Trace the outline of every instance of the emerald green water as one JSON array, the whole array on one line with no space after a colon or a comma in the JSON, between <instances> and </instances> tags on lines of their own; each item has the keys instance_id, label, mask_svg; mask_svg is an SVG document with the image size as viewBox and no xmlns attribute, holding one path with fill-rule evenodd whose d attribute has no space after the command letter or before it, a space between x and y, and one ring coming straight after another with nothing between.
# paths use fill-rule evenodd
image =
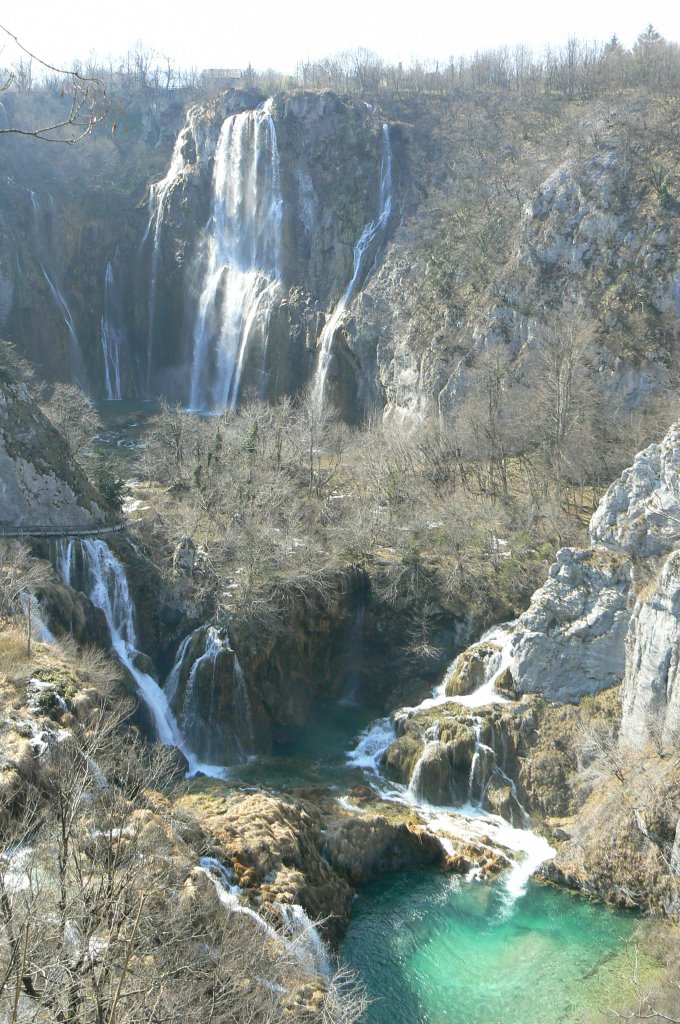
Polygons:
<instances>
[{"instance_id":1,"label":"emerald green water","mask_svg":"<svg viewBox=\"0 0 680 1024\"><path fill-rule=\"evenodd\" d=\"M493 883L471 882L429 868L390 874L358 891L340 954L361 978L373 1000L363 1020L370 1024L605 1024L608 1008L623 1009L633 1003L631 937L641 924L638 918L606 908L549 885L530 882L526 894L512 903L506 894L503 875ZM353 747L357 734L378 716L377 709L346 706L327 699L316 702L312 727L293 733L269 755L229 769L233 781L275 788L320 785L334 788L339 796L364 778L360 769L347 763L346 752ZM638 976L641 982L657 975L657 964L638 953Z\"/></svg>"},{"instance_id":2,"label":"emerald green water","mask_svg":"<svg viewBox=\"0 0 680 1024\"><path fill-rule=\"evenodd\" d=\"M243 783L269 786L273 788L320 785L344 789L363 780L361 771L347 764L347 751L352 747L354 738L380 714L377 708L343 704L335 700L323 698L316 700L310 717L314 724L291 733L288 742L279 742L271 755L260 755L253 761L230 768L230 777Z\"/></svg>"},{"instance_id":3,"label":"emerald green water","mask_svg":"<svg viewBox=\"0 0 680 1024\"><path fill-rule=\"evenodd\" d=\"M626 943L640 922L634 916L616 912L548 885L530 882L526 895L511 906L504 898L502 879L492 884L468 883L456 877L430 872L409 871L386 877L360 891L354 903L352 915L340 954L357 971L373 1000L365 1017L366 1024L571 1024L609 1020L604 1011L624 1006L632 997L632 944ZM654 970L653 963L642 959L641 971L648 975Z\"/></svg>"}]
</instances>

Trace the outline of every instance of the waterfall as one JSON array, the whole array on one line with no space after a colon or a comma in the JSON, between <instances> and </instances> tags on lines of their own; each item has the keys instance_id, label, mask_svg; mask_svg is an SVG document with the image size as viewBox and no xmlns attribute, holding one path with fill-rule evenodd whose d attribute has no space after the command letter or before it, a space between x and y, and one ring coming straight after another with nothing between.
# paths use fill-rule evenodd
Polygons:
<instances>
[{"instance_id":1,"label":"waterfall","mask_svg":"<svg viewBox=\"0 0 680 1024\"><path fill-rule=\"evenodd\" d=\"M423 749L420 756L414 766L411 775L408 788L408 799L417 804L418 803L427 802L422 790L422 777L424 766L427 762L428 756L432 749L440 744L440 731L439 724L436 723L425 732Z\"/></svg>"},{"instance_id":2,"label":"waterfall","mask_svg":"<svg viewBox=\"0 0 680 1024\"><path fill-rule=\"evenodd\" d=\"M168 703L167 696L152 677L138 668L135 662L137 653L133 609L125 570L104 540L96 539L71 539L62 545L57 560L57 566L66 585L75 587L76 553L80 552L83 578L89 598L104 614L110 633L113 650L135 680L140 696L147 707L153 719L159 741L166 745L177 747L187 759L191 775L200 770L203 774L224 777L224 768L201 763L185 742Z\"/></svg>"},{"instance_id":3,"label":"waterfall","mask_svg":"<svg viewBox=\"0 0 680 1024\"><path fill-rule=\"evenodd\" d=\"M290 904L276 903L275 907L280 915L289 938L286 945L294 954L299 963L311 973L329 978L333 975L333 965L331 959L317 928L310 919L302 906L298 904Z\"/></svg>"},{"instance_id":4,"label":"waterfall","mask_svg":"<svg viewBox=\"0 0 680 1024\"><path fill-rule=\"evenodd\" d=\"M183 640L178 650L173 667L163 687L167 702L175 702L183 677L186 677L179 716L182 733L194 748L208 757L218 754L227 739L233 746L237 759L243 762L254 753L255 739L251 703L246 679L237 656L232 649L227 629L208 626L199 628ZM219 677L220 664L224 662L224 654L231 658L232 691L231 696L231 721L225 721L224 709L218 706L219 691L223 682ZM201 655L194 655L197 643L202 647Z\"/></svg>"},{"instance_id":5,"label":"waterfall","mask_svg":"<svg viewBox=\"0 0 680 1024\"><path fill-rule=\"evenodd\" d=\"M147 397L151 397L151 379L155 341L155 326L158 277L162 231L169 198L177 181L183 176L188 166L185 156L187 146L196 134L198 108L191 108L187 114L187 123L177 136L168 171L164 178L150 187L149 194L149 221L139 249L144 247L151 236L152 240L151 261L148 308L148 328L145 390Z\"/></svg>"},{"instance_id":6,"label":"waterfall","mask_svg":"<svg viewBox=\"0 0 680 1024\"><path fill-rule=\"evenodd\" d=\"M47 219L43 212L36 193L29 189L33 213L33 226L35 238L37 260L56 306L66 326L69 338L69 368L72 383L87 391L87 378L80 344L71 312L62 290L57 273L53 265L55 261L49 244L45 240L49 235ZM52 216L53 204L52 198L48 192L47 196L50 209L50 217Z\"/></svg>"},{"instance_id":7,"label":"waterfall","mask_svg":"<svg viewBox=\"0 0 680 1024\"><path fill-rule=\"evenodd\" d=\"M376 260L375 244L381 244L392 213L393 199L392 164L392 153L389 126L385 123L382 128L383 149L381 163L379 209L377 217L366 225L354 248L352 276L335 309L325 325L321 336L319 357L313 387L315 405L319 411L323 410L327 375L330 362L333 337L358 288L364 284ZM373 264L369 266L370 257L373 256Z\"/></svg>"},{"instance_id":8,"label":"waterfall","mask_svg":"<svg viewBox=\"0 0 680 1024\"><path fill-rule=\"evenodd\" d=\"M105 392L107 400L121 400L121 348L123 341L123 332L118 315L115 297L113 271L110 259L106 264L104 294L104 309L101 321L100 335L103 359Z\"/></svg>"},{"instance_id":9,"label":"waterfall","mask_svg":"<svg viewBox=\"0 0 680 1024\"><path fill-rule=\"evenodd\" d=\"M20 603L28 628L30 623L30 628L33 638L39 642L48 643L55 643L55 637L45 622L43 616L42 609L36 595L29 591L25 591L20 596Z\"/></svg>"},{"instance_id":10,"label":"waterfall","mask_svg":"<svg viewBox=\"0 0 680 1024\"><path fill-rule=\"evenodd\" d=\"M505 898L508 908L524 893L530 877L542 862L554 856L555 852L546 839L530 830L528 817L519 804L515 785L498 764L493 747L485 743L482 716L474 715L475 743L468 781L467 804L461 808L450 806L434 807L423 799L422 778L428 755L439 742L439 727L437 723L428 728L423 737L424 747L412 770L408 786L388 781L382 771L382 763L388 748L397 738L396 724L417 712L450 702L473 708L478 708L504 701L489 685L505 667L506 645L502 643L498 656L486 672L482 685L470 697L447 698L444 690L449 671L431 696L416 707L399 709L390 717L379 719L361 733L353 750L347 752L347 763L364 771L367 784L383 799L411 806L426 824L429 831L438 836L444 850L450 854L454 853L456 841L472 842L482 846L491 842L498 852L510 850L520 855L511 865L505 876ZM522 815L521 829L516 827L497 815L485 811L482 806L493 773L508 783ZM507 639L511 634L507 627L486 634L485 639ZM347 798L341 798L342 806L352 807ZM489 723L493 742L493 725Z\"/></svg>"},{"instance_id":11,"label":"waterfall","mask_svg":"<svg viewBox=\"0 0 680 1024\"><path fill-rule=\"evenodd\" d=\"M366 606L362 601L357 607L348 628L347 633L344 656L345 664L345 678L343 692L340 703L350 706L356 706L359 701L362 679L360 668L363 654L364 638L364 626Z\"/></svg>"},{"instance_id":12,"label":"waterfall","mask_svg":"<svg viewBox=\"0 0 680 1024\"><path fill-rule=\"evenodd\" d=\"M333 974L333 963L318 930L308 916L303 907L297 904L274 903L274 907L282 922L286 934L279 933L262 916L239 900L241 889L233 884L230 870L214 857L201 857L197 870L203 873L213 884L221 903L230 912L243 914L251 918L269 939L282 943L308 973L330 979Z\"/></svg>"},{"instance_id":13,"label":"waterfall","mask_svg":"<svg viewBox=\"0 0 680 1024\"><path fill-rule=\"evenodd\" d=\"M212 213L206 229L206 248L201 287L193 333L193 352L189 404L191 410L209 412L235 407L242 375L247 361L256 318L261 309L269 308L279 285L281 252L281 228L283 204L280 186L278 149L274 122L271 112L271 100L260 108L233 115L224 120L216 148L213 177Z\"/></svg>"}]
</instances>

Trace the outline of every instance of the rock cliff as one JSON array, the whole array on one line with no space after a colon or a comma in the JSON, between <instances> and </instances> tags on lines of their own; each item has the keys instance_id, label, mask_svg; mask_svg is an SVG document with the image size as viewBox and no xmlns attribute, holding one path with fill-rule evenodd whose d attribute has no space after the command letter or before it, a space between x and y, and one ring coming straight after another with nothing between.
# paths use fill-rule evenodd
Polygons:
<instances>
[{"instance_id":1,"label":"rock cliff","mask_svg":"<svg viewBox=\"0 0 680 1024\"><path fill-rule=\"evenodd\" d=\"M188 95L162 96L121 114L126 143L95 133L71 160L32 161L12 144L2 153L7 173L0 182L0 327L51 377L77 379L97 397L160 394L196 405L196 347L239 330L238 391L274 399L297 392L318 375L322 355L329 398L351 422L375 412L411 416L456 409L476 355L493 345L505 345L512 358L529 362L545 323L566 302L589 326L595 381L605 397L632 407L668 383L680 309L676 202L649 169L667 162L661 112L656 111L642 148L637 140L644 100L556 111L549 130L540 132L541 112L521 111L527 125L518 139L509 110L496 111L492 138L484 134L481 97L472 124L463 109L412 110L397 103L386 113L327 91L282 93L268 99L252 89L238 89L188 109ZM247 278L240 279L236 307L222 307L226 293L235 294L210 246L230 245L230 217L237 218L249 259L231 261ZM382 208L383 122L389 123L393 202L377 236L363 236ZM236 190L236 167L270 197L259 209ZM243 131L222 135L225 120L241 116ZM362 268L355 267L362 238L369 243ZM265 233L256 225L260 213L271 220ZM216 211L216 193L226 202Z\"/></svg>"},{"instance_id":2,"label":"rock cliff","mask_svg":"<svg viewBox=\"0 0 680 1024\"><path fill-rule=\"evenodd\" d=\"M395 719L397 738L386 752L386 771L433 804L476 802L514 822L519 819L518 803L550 828L560 852L546 869L550 876L622 905L671 911L677 904L677 837L680 814L678 740L680 733L680 689L677 652L680 639L680 552L677 548L680 519L680 429L675 424L660 443L649 446L607 491L591 521L591 548L560 550L547 582L533 596L529 608L516 622L496 631L460 655L447 674L446 693L463 696L485 685L500 703L468 708L452 702L402 711Z\"/></svg>"},{"instance_id":3,"label":"rock cliff","mask_svg":"<svg viewBox=\"0 0 680 1024\"><path fill-rule=\"evenodd\" d=\"M106 511L103 501L74 463L63 437L56 431L31 399L25 386L21 384L5 384L0 381L0 524L10 528L24 526L54 528L93 526L105 520Z\"/></svg>"}]
</instances>

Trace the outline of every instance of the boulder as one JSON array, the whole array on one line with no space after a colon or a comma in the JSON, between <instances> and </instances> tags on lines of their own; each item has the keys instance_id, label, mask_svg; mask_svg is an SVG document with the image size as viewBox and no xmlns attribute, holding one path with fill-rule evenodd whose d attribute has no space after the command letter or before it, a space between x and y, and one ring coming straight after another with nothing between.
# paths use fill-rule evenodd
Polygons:
<instances>
[{"instance_id":1,"label":"boulder","mask_svg":"<svg viewBox=\"0 0 680 1024\"><path fill-rule=\"evenodd\" d=\"M387 871L397 870L421 865L440 863L444 857L444 851L438 839L423 828L410 823L396 823L379 816L342 818L327 828L324 846L324 853L332 867L346 878L354 886L365 884L379 877Z\"/></svg>"}]
</instances>

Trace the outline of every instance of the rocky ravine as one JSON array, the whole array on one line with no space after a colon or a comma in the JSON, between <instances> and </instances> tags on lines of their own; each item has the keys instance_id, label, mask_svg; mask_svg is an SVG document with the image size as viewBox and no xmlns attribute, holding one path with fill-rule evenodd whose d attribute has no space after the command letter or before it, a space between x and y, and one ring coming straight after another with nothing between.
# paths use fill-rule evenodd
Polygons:
<instances>
[{"instance_id":1,"label":"rocky ravine","mask_svg":"<svg viewBox=\"0 0 680 1024\"><path fill-rule=\"evenodd\" d=\"M438 804L471 796L511 820L518 815L517 799L549 828L560 846L557 858L546 869L552 877L623 905L670 910L678 908L677 876L680 829L680 760L676 754L680 723L680 687L677 655L680 633L680 425L674 425L662 441L647 448L607 491L590 523L591 547L585 550L561 548L547 580L518 621L468 649L453 664L446 683L448 694L469 694L486 680L512 700L474 711L452 704L402 714L397 721L398 738L386 754L386 767L394 777L408 782L420 757L418 785L423 796ZM481 738L486 750L476 771L479 792L469 793L474 745ZM508 777L516 780L514 795Z\"/></svg>"}]
</instances>

